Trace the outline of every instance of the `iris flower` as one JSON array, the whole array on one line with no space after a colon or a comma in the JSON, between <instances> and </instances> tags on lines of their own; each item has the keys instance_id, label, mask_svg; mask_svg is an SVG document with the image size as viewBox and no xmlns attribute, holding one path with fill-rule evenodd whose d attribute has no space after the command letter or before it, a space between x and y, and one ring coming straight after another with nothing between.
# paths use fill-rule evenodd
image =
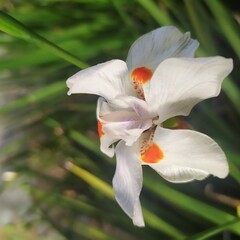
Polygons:
<instances>
[{"instance_id":1,"label":"iris flower","mask_svg":"<svg viewBox=\"0 0 240 240\"><path fill-rule=\"evenodd\" d=\"M202 180L211 174L220 178L226 177L228 173L228 166L225 154L215 141L203 134L192 130L169 129L163 128L163 122L175 116L187 116L195 105L202 100L217 96L221 89L222 80L232 71L232 60L221 57L193 58L195 51L199 45L198 41L191 39L189 33L182 34L176 27L166 26L157 29L140 37L130 48L126 62L119 60L113 60L105 62L78 72L67 80L68 94L85 93L99 95L97 107L98 130L102 152L112 158L116 153L116 169L113 181L113 186L117 202L125 212L133 221L134 225L142 227L144 222L139 196L143 185L142 165L147 165L156 171L161 176L168 181L178 183L188 182L194 180Z\"/></svg>"}]
</instances>

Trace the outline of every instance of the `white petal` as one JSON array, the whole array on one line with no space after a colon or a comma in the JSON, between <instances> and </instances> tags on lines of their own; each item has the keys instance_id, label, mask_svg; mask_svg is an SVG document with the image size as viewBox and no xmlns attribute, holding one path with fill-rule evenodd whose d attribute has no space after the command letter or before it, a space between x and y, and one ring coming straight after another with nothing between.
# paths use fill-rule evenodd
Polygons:
<instances>
[{"instance_id":1,"label":"white petal","mask_svg":"<svg viewBox=\"0 0 240 240\"><path fill-rule=\"evenodd\" d=\"M134 112L121 111L117 111L101 117L101 121L103 122L103 126L102 128L104 133L107 135L115 136L115 138L121 139L125 141L128 146L132 145L140 136L142 132L151 127L152 123L152 119L143 120Z\"/></svg>"},{"instance_id":2,"label":"white petal","mask_svg":"<svg viewBox=\"0 0 240 240\"><path fill-rule=\"evenodd\" d=\"M117 162L116 171L113 180L113 185L116 199L118 203L124 211L133 221L134 225L141 227L144 227L144 222L140 202L139 197L142 187L142 168L134 147L129 147L125 146L124 142L122 141L117 144L116 150L116 156Z\"/></svg>"},{"instance_id":3,"label":"white petal","mask_svg":"<svg viewBox=\"0 0 240 240\"><path fill-rule=\"evenodd\" d=\"M110 102L109 100L109 105L112 106L112 109L117 109L117 108L121 109L130 110L134 110L134 112L140 117L138 118L147 119L151 119L157 116L157 112L152 112L147 103L147 102L141 99L131 96L120 96L120 97L113 99Z\"/></svg>"},{"instance_id":4,"label":"white petal","mask_svg":"<svg viewBox=\"0 0 240 240\"><path fill-rule=\"evenodd\" d=\"M114 136L110 136L105 134L106 135L103 135L100 139L100 150L109 157L110 157L110 158L114 156L114 153L115 149L113 144L120 139L114 138Z\"/></svg>"},{"instance_id":5,"label":"white petal","mask_svg":"<svg viewBox=\"0 0 240 240\"><path fill-rule=\"evenodd\" d=\"M113 157L114 155L114 147L113 143L117 141L119 139L115 137L115 136L104 133L104 135L100 136L100 150L105 154L110 157ZM107 104L104 99L100 97L98 100L97 107L96 116L97 114L97 120L101 122L102 122L101 118L101 114L107 114L111 111L110 110Z\"/></svg>"},{"instance_id":6,"label":"white petal","mask_svg":"<svg viewBox=\"0 0 240 240\"><path fill-rule=\"evenodd\" d=\"M144 66L150 68L153 72L159 64L159 63L168 58L173 57L193 57L195 51L199 44L196 40L192 40L189 33L182 34L176 27L170 26L166 26L157 29L148 33L137 39L131 47L129 51L128 56L126 61L130 72L138 67Z\"/></svg>"},{"instance_id":7,"label":"white petal","mask_svg":"<svg viewBox=\"0 0 240 240\"><path fill-rule=\"evenodd\" d=\"M154 141L162 151L164 155L163 159L156 163L148 165L158 172L165 179L172 182L187 182L195 179L200 180L211 174L220 178L226 177L228 173L228 166L225 154L218 145L218 144L209 137L201 133L190 130L171 130L158 127L155 132Z\"/></svg>"},{"instance_id":8,"label":"white petal","mask_svg":"<svg viewBox=\"0 0 240 240\"><path fill-rule=\"evenodd\" d=\"M143 114L141 107L147 107L146 103L142 100L138 100L145 103L145 105L140 104L138 108L137 102L129 102L130 106L132 103L134 106L132 109L126 106L127 108L119 111L117 104L116 106L117 101L113 104L114 103L107 104L101 97L98 102L97 111L97 117L99 121L103 123L102 128L104 134L101 138L101 149L104 153L113 155L112 148L109 149L109 145L118 140L124 140L127 145L130 146L139 138L142 132L151 127L152 123L152 118L144 115L143 117L139 114ZM138 112L135 112L135 107ZM109 153L105 152L109 150Z\"/></svg>"},{"instance_id":9,"label":"white petal","mask_svg":"<svg viewBox=\"0 0 240 240\"><path fill-rule=\"evenodd\" d=\"M222 80L232 71L232 60L221 57L212 57L208 58L176 58L168 59L161 63L156 70L150 82L150 90L149 95L145 99L154 111L158 111L159 117L159 123L174 116L181 115L188 115L195 104L205 99L216 96L218 95L221 89Z\"/></svg>"},{"instance_id":10,"label":"white petal","mask_svg":"<svg viewBox=\"0 0 240 240\"><path fill-rule=\"evenodd\" d=\"M67 85L69 89L68 94L77 93L84 93L95 94L103 97L108 100L120 95L126 95L131 94L131 90L129 86L128 70L125 62L120 60L113 60L88 68L78 72L67 80Z\"/></svg>"}]
</instances>

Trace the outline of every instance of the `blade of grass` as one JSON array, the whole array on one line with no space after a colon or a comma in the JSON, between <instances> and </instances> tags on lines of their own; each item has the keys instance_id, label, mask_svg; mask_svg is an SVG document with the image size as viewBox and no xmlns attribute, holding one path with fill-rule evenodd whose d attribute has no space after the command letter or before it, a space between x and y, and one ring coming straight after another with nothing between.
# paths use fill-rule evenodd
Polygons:
<instances>
[{"instance_id":1,"label":"blade of grass","mask_svg":"<svg viewBox=\"0 0 240 240\"><path fill-rule=\"evenodd\" d=\"M55 206L56 204L67 209L72 209L78 212L82 215L87 214L85 215L92 218L96 218L97 222L98 221L100 216L103 216L104 221L102 222L106 222L113 226L117 225L117 228L123 228L129 232L135 233L135 230L126 222L124 220L121 216L117 216L112 214L105 216L104 210L100 208L95 207L93 202L88 199L83 200L78 198L69 197L62 194L56 193L55 191L51 191L51 195L49 191L47 191L43 190L34 188L34 187L28 185L27 187L26 185L27 190L36 198L39 203L43 203L46 207L46 203L51 208ZM135 235L140 237L142 235L146 237L147 237L147 234L143 233L139 234L138 231ZM106 202L105 198L103 198L104 203ZM37 204L38 206L42 204Z\"/></svg>"},{"instance_id":2,"label":"blade of grass","mask_svg":"<svg viewBox=\"0 0 240 240\"><path fill-rule=\"evenodd\" d=\"M35 44L42 48L47 50L73 64L79 67L80 68L85 68L89 66L85 63L81 62L78 58L51 42L34 32L18 21L7 14L1 11L0 12L0 30L14 36Z\"/></svg>"},{"instance_id":3,"label":"blade of grass","mask_svg":"<svg viewBox=\"0 0 240 240\"><path fill-rule=\"evenodd\" d=\"M55 55L49 55L47 50L38 49L34 51L29 50L25 52L25 54L18 57L16 57L5 59L0 63L0 70L11 70L20 69L24 67L30 68L31 67L37 66L41 64L47 64L58 61L60 59ZM72 50L82 48L83 46L76 41L70 41L62 44L62 45L65 49Z\"/></svg>"},{"instance_id":4,"label":"blade of grass","mask_svg":"<svg viewBox=\"0 0 240 240\"><path fill-rule=\"evenodd\" d=\"M113 234L110 236L101 229L100 227L92 226L88 223L77 222L74 224L74 228L76 232L79 232L79 229L84 229L84 231L81 231L82 236L88 238L91 236L91 239L106 240L120 240L120 238L116 236L113 235Z\"/></svg>"},{"instance_id":5,"label":"blade of grass","mask_svg":"<svg viewBox=\"0 0 240 240\"><path fill-rule=\"evenodd\" d=\"M207 16L200 2L192 0L184 0L185 6L192 24L196 33L198 39L202 45L207 51L207 52L212 54L215 53L215 45L212 39L211 35L211 31L209 28L209 24L205 24L203 23L208 21Z\"/></svg>"},{"instance_id":6,"label":"blade of grass","mask_svg":"<svg viewBox=\"0 0 240 240\"><path fill-rule=\"evenodd\" d=\"M152 183L153 181L149 176L145 176L144 181L145 186L162 198L171 203L175 206L177 206L191 213L201 217L216 224L222 224L235 218L234 216L223 211L213 207L203 202L201 202L191 197L177 191L169 187L165 184L162 182L157 185L153 185ZM231 228L231 229L237 233L240 234L240 227L239 229L240 224Z\"/></svg>"},{"instance_id":7,"label":"blade of grass","mask_svg":"<svg viewBox=\"0 0 240 240\"><path fill-rule=\"evenodd\" d=\"M151 0L146 1L144 0L136 0L140 3L139 4L143 6L156 21L157 22L161 25L166 25L173 24L173 23L172 19L168 16L167 12L163 10L161 10L157 4Z\"/></svg>"},{"instance_id":8,"label":"blade of grass","mask_svg":"<svg viewBox=\"0 0 240 240\"><path fill-rule=\"evenodd\" d=\"M48 221L52 226L54 228L57 230L68 239L95 239L104 240L102 239L110 240L110 239L102 230L97 227L93 225L89 224L89 222L85 223L83 223L79 221L74 221L72 218L70 224L69 222L67 227L65 222L65 224L61 223L61 221L56 221L56 219L52 218L49 213L45 210L41 209L41 213L44 217L44 219ZM117 240L119 238L112 237L111 239ZM83 230L84 228L84 231L80 231Z\"/></svg>"},{"instance_id":9,"label":"blade of grass","mask_svg":"<svg viewBox=\"0 0 240 240\"><path fill-rule=\"evenodd\" d=\"M224 35L228 40L232 47L235 51L238 56L240 56L240 43L239 45L240 40L240 36L239 25L238 26L231 15L223 4L218 0L210 1L206 0L204 1L209 8L213 14L215 18L218 23L219 28L220 28Z\"/></svg>"},{"instance_id":10,"label":"blade of grass","mask_svg":"<svg viewBox=\"0 0 240 240\"><path fill-rule=\"evenodd\" d=\"M114 195L112 187L105 182L95 176L89 172L77 166L70 162L66 162L65 168L68 170L85 181L92 187L98 191L102 193L107 197L112 200L115 200ZM143 212L148 225L155 229L163 232L169 236L179 239L180 239L184 238L184 234L174 227L147 210L143 208Z\"/></svg>"},{"instance_id":11,"label":"blade of grass","mask_svg":"<svg viewBox=\"0 0 240 240\"><path fill-rule=\"evenodd\" d=\"M114 199L114 194L112 188L106 183L92 174L85 170L77 166L70 162L66 162L65 164L65 168L73 173L79 177L80 177L89 184L96 189L100 191L106 196L111 199Z\"/></svg>"},{"instance_id":12,"label":"blade of grass","mask_svg":"<svg viewBox=\"0 0 240 240\"><path fill-rule=\"evenodd\" d=\"M211 228L203 232L197 234L188 238L185 239L187 240L200 240L209 239L209 237L211 237L227 229L233 225L240 222L240 218L235 218L234 220L227 222L219 226Z\"/></svg>"},{"instance_id":13,"label":"blade of grass","mask_svg":"<svg viewBox=\"0 0 240 240\"><path fill-rule=\"evenodd\" d=\"M239 167L238 167L233 163L229 163L229 167L231 175L240 185L240 171ZM240 158L238 157L237 159L239 160Z\"/></svg>"},{"instance_id":14,"label":"blade of grass","mask_svg":"<svg viewBox=\"0 0 240 240\"><path fill-rule=\"evenodd\" d=\"M56 193L52 191L51 190L51 194L40 189L31 187L29 184L26 188L29 192L35 196L36 198L41 200L40 202L46 202L54 204L58 203L59 204L66 207L70 207L74 209L79 210L82 212L90 215L93 216L100 214L98 209L94 207L87 203L86 203L79 199L76 199L65 196L61 194Z\"/></svg>"},{"instance_id":15,"label":"blade of grass","mask_svg":"<svg viewBox=\"0 0 240 240\"><path fill-rule=\"evenodd\" d=\"M223 138L228 140L229 143L236 142L238 142L239 141L238 134L235 133L230 127L223 119L218 117L218 116L207 104L203 103L198 106L198 108L202 110L202 115L206 115L210 124L210 121L216 130L217 133L217 131L221 132L221 136L223 136Z\"/></svg>"},{"instance_id":16,"label":"blade of grass","mask_svg":"<svg viewBox=\"0 0 240 240\"><path fill-rule=\"evenodd\" d=\"M134 26L132 21L129 15L125 12L123 8L124 6L120 1L112 0L111 1L111 2L119 15L122 20L126 26L127 27L130 29L133 29ZM136 35L134 31L131 31L131 33L134 37Z\"/></svg>"},{"instance_id":17,"label":"blade of grass","mask_svg":"<svg viewBox=\"0 0 240 240\"><path fill-rule=\"evenodd\" d=\"M9 103L1 108L0 110L0 114L4 114L8 112L13 111L22 107L26 106L30 104L37 103L41 101L46 101L48 98L63 92L66 91L66 86L65 82L64 82L60 81L62 82L57 82L50 85L46 87L28 95Z\"/></svg>"},{"instance_id":18,"label":"blade of grass","mask_svg":"<svg viewBox=\"0 0 240 240\"><path fill-rule=\"evenodd\" d=\"M98 156L106 158L108 160L110 158L107 158L106 157L100 150L98 145L90 139L83 134L79 132L73 130L69 132L69 137L77 142L82 146L94 153Z\"/></svg>"},{"instance_id":19,"label":"blade of grass","mask_svg":"<svg viewBox=\"0 0 240 240\"><path fill-rule=\"evenodd\" d=\"M234 83L232 79L228 77L224 81L222 87L225 93L231 101L238 112L240 113L240 91L238 85Z\"/></svg>"}]
</instances>

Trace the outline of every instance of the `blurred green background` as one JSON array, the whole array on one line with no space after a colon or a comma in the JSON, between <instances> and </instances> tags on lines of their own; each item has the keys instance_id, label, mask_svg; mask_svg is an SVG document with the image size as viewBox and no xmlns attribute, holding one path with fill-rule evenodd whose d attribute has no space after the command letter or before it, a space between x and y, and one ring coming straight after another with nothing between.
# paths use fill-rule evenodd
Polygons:
<instances>
[{"instance_id":1,"label":"blurred green background","mask_svg":"<svg viewBox=\"0 0 240 240\"><path fill-rule=\"evenodd\" d=\"M0 7L0 82L0 191L0 240L44 240L115 239L133 240L138 239L221 239L227 240L240 239L240 224L236 209L240 202L240 105L239 82L240 31L239 27L240 9L237 1L204 0L73 0L0 0ZM77 95L67 96L66 79L82 68L112 59L126 59L127 53L133 41L143 34L163 25L175 25L184 32L190 31L193 38L198 39L201 44L196 56L207 56L220 55L234 60L234 69L229 78L224 81L223 89L219 97L205 101L194 108L190 116L184 119L195 129L207 134L217 141L226 153L230 167L230 175L224 180L210 177L200 182L196 181L185 184L171 184L163 180L153 171L144 166L144 185L141 196L146 228L136 228L114 200L111 183L115 168L115 160L107 158L99 150L95 113L97 96ZM75 165L68 171L65 164L70 162ZM8 14L20 22L15 22Z\"/></svg>"}]
</instances>

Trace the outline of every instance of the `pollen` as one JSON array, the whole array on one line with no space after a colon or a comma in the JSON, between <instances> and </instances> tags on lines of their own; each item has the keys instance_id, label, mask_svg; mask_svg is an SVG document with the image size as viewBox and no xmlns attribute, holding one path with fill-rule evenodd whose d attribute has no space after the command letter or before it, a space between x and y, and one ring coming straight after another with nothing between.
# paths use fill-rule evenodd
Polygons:
<instances>
[{"instance_id":1,"label":"pollen","mask_svg":"<svg viewBox=\"0 0 240 240\"><path fill-rule=\"evenodd\" d=\"M143 84L149 81L151 78L153 74L153 73L149 68L145 67L139 67L135 69L134 69L131 74L132 79L136 81L141 84Z\"/></svg>"},{"instance_id":2,"label":"pollen","mask_svg":"<svg viewBox=\"0 0 240 240\"><path fill-rule=\"evenodd\" d=\"M98 128L98 134L100 138L104 135L104 133L102 129L103 123L102 122L98 120L98 124L97 122Z\"/></svg>"},{"instance_id":3,"label":"pollen","mask_svg":"<svg viewBox=\"0 0 240 240\"><path fill-rule=\"evenodd\" d=\"M163 159L164 157L164 155L162 151L158 145L154 143L152 143L152 145L148 147L145 151L141 153L141 158L143 162L148 163L156 163Z\"/></svg>"}]
</instances>

